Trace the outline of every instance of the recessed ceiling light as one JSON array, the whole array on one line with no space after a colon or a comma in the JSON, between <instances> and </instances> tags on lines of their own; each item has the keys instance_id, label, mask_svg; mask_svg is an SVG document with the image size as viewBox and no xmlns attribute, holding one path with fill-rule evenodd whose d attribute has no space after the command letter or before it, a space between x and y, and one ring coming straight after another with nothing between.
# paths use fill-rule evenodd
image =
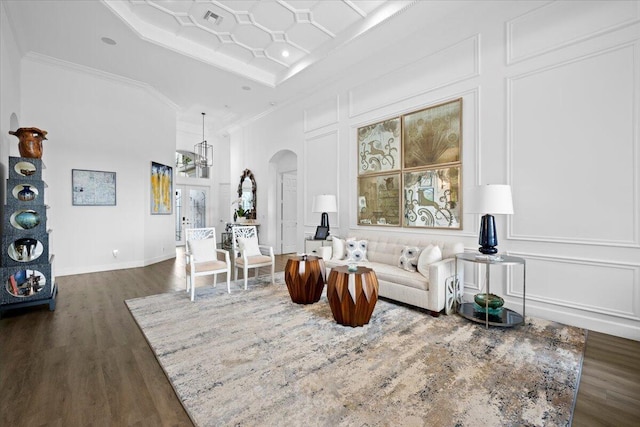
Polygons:
<instances>
[{"instance_id":1,"label":"recessed ceiling light","mask_svg":"<svg viewBox=\"0 0 640 427\"><path fill-rule=\"evenodd\" d=\"M115 45L117 44L116 41L108 37L102 37L101 40L103 42L106 44L111 45Z\"/></svg>"},{"instance_id":2,"label":"recessed ceiling light","mask_svg":"<svg viewBox=\"0 0 640 427\"><path fill-rule=\"evenodd\" d=\"M242 90L249 91L251 90L251 87L249 86L245 86L247 85L243 86L242 87L241 86Z\"/></svg>"},{"instance_id":3,"label":"recessed ceiling light","mask_svg":"<svg viewBox=\"0 0 640 427\"><path fill-rule=\"evenodd\" d=\"M281 53L282 57L286 57L285 58L289 57L289 55L290 55L288 50L283 50Z\"/></svg>"}]
</instances>

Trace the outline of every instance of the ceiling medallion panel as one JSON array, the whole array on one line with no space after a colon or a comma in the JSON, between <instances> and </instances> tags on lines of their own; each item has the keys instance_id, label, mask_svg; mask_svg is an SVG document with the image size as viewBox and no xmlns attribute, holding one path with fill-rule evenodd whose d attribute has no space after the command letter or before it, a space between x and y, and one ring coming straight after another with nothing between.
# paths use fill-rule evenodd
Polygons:
<instances>
[{"instance_id":1,"label":"ceiling medallion panel","mask_svg":"<svg viewBox=\"0 0 640 427\"><path fill-rule=\"evenodd\" d=\"M394 1L334 0L328 1L272 0L251 1L199 0L168 1L164 0L130 0L126 2L118 0L103 0L106 5L122 19L141 37L216 66L273 87L319 60L323 55L314 55L314 51L331 42L334 48L344 45L416 1ZM289 51L289 57L283 56L283 51Z\"/></svg>"}]
</instances>

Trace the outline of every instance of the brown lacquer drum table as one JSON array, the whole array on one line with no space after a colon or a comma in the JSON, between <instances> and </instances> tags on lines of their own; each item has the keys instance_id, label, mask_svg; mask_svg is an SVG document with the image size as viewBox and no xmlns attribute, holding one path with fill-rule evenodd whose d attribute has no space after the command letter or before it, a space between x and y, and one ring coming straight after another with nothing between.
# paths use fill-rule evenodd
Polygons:
<instances>
[{"instance_id":1,"label":"brown lacquer drum table","mask_svg":"<svg viewBox=\"0 0 640 427\"><path fill-rule=\"evenodd\" d=\"M378 290L379 284L375 273L372 269L365 267L359 267L354 271L349 271L347 266L342 266L331 269L327 285L327 296L332 312L333 316L337 323L347 326L362 326L368 323L375 307L378 297Z\"/></svg>"},{"instance_id":2,"label":"brown lacquer drum table","mask_svg":"<svg viewBox=\"0 0 640 427\"><path fill-rule=\"evenodd\" d=\"M326 278L326 272L324 262L322 258L314 256L295 256L288 259L285 269L285 281L291 298L294 303L303 304L311 304L319 301L323 290Z\"/></svg>"}]
</instances>

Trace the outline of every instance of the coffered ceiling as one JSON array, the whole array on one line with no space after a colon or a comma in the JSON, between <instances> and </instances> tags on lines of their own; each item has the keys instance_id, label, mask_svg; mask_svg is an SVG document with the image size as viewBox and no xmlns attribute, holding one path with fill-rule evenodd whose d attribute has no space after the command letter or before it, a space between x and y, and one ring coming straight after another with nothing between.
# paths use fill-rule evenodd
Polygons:
<instances>
[{"instance_id":1,"label":"coffered ceiling","mask_svg":"<svg viewBox=\"0 0 640 427\"><path fill-rule=\"evenodd\" d=\"M355 65L387 46L409 36L417 27L427 25L464 4L449 1L381 0L33 0L1 0L20 52L25 56L94 71L101 75L148 86L175 107L181 122L191 122L200 129L202 111L207 114L207 128L214 132L223 131L258 116L291 100L305 96L347 72Z\"/></svg>"},{"instance_id":2,"label":"coffered ceiling","mask_svg":"<svg viewBox=\"0 0 640 427\"><path fill-rule=\"evenodd\" d=\"M325 57L329 52L361 35L412 2L404 1L370 0L132 0L106 0L105 4L143 38L229 71L236 73L269 86L275 86Z\"/></svg>"}]
</instances>

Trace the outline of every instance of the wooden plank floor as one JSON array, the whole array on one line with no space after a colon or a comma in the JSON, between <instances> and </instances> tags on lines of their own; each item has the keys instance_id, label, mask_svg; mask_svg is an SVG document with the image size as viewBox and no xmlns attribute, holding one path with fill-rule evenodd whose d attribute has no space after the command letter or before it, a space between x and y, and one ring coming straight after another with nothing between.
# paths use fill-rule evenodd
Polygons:
<instances>
[{"instance_id":1,"label":"wooden plank floor","mask_svg":"<svg viewBox=\"0 0 640 427\"><path fill-rule=\"evenodd\" d=\"M184 265L181 255L174 259L142 268L60 277L58 283L60 288L56 311L48 312L47 305L6 312L0 324L0 426L188 426L192 424L123 301L127 299L176 290L184 288ZM583 370L574 417L574 426L640 426L640 342L589 332ZM276 271L283 271L287 258L282 256L277 259Z\"/></svg>"}]
</instances>

